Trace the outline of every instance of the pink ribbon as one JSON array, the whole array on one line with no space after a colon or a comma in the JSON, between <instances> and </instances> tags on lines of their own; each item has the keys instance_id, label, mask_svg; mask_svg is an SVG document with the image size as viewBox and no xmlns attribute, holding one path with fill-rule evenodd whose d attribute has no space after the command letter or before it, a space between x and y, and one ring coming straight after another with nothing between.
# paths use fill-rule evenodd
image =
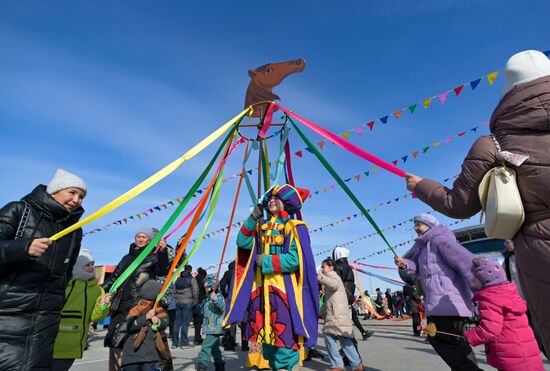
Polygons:
<instances>
[{"instance_id":1,"label":"pink ribbon","mask_svg":"<svg viewBox=\"0 0 550 371\"><path fill-rule=\"evenodd\" d=\"M406 176L406 172L389 163L367 152L351 143L346 141L333 133L325 129L320 127L308 120L292 112L276 103L272 103L290 116L296 119L314 131L328 140L350 152L394 174L404 178Z\"/></svg>"},{"instance_id":2,"label":"pink ribbon","mask_svg":"<svg viewBox=\"0 0 550 371\"><path fill-rule=\"evenodd\" d=\"M264 124L257 137L264 138L272 122L272 118L275 107L272 101L269 105L266 115Z\"/></svg>"}]
</instances>

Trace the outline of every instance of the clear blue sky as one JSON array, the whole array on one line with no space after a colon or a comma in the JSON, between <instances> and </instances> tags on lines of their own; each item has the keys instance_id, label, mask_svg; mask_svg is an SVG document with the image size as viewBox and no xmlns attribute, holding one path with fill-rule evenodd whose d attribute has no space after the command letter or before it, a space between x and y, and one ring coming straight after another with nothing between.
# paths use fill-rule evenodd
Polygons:
<instances>
[{"instance_id":1,"label":"clear blue sky","mask_svg":"<svg viewBox=\"0 0 550 371\"><path fill-rule=\"evenodd\" d=\"M0 117L2 138L0 156L0 204L21 198L39 183L47 183L59 166L84 177L90 190L84 205L89 214L178 157L242 109L249 69L267 63L304 57L308 62L305 72L290 77L274 91L282 97L281 103L329 130L340 133L500 69L511 55L525 49L550 50L548 19L550 4L546 1L481 1L372 2L368 1L280 1L263 5L256 1L227 2L133 1L104 2L2 1L0 7ZM484 79L474 92L467 85L459 98L450 93L444 106L435 100L428 110L419 106L413 115L407 113L383 126L378 120L373 131L350 135L351 142L389 161L481 124L488 119L498 101L503 81L502 74L491 88ZM183 195L212 155L214 146L187 163L160 184L83 230L101 226ZM477 135L489 132L486 126L399 165L405 170L440 181L459 172L461 161ZM92 250L98 263L116 264L127 251L136 229L144 225L161 226L174 209L170 208L139 222L132 222L85 238L82 246ZM339 188L307 200L303 218L314 228L359 212ZM403 180L381 171L374 176L348 183L367 208L406 194ZM312 235L313 251L321 251L374 231L365 219L358 218ZM294 161L296 184L316 191L335 183L309 153ZM381 227L392 225L430 209L419 201L407 199L387 205L372 214ZM322 152L345 179L373 168L369 163L328 144ZM237 182L225 183L211 230L226 226ZM204 242L191 264L207 266L219 259L223 239L221 235ZM349 246L354 259L384 248L381 239L374 237ZM407 240L413 235L410 223L386 234L392 244ZM230 162L226 174L237 173L242 156L242 147ZM250 203L243 192L236 218L245 218ZM390 253L367 260L371 264L392 265ZM305 147L293 132L290 143L295 150ZM231 243L227 256L234 256L235 246ZM321 138L305 129L316 143ZM373 279L373 286L387 286Z\"/></svg>"}]
</instances>

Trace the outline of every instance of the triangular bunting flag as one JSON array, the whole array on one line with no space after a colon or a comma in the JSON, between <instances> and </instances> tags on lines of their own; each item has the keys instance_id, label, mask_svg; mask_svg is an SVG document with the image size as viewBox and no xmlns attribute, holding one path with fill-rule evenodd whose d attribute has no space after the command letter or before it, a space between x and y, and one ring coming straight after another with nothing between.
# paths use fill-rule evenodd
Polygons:
<instances>
[{"instance_id":1,"label":"triangular bunting flag","mask_svg":"<svg viewBox=\"0 0 550 371\"><path fill-rule=\"evenodd\" d=\"M473 131L471 132L476 132L478 128L479 127L475 127L469 130Z\"/></svg>"},{"instance_id":2,"label":"triangular bunting flag","mask_svg":"<svg viewBox=\"0 0 550 371\"><path fill-rule=\"evenodd\" d=\"M360 179L360 175L356 175L355 177L358 182Z\"/></svg>"},{"instance_id":3,"label":"triangular bunting flag","mask_svg":"<svg viewBox=\"0 0 550 371\"><path fill-rule=\"evenodd\" d=\"M370 129L372 132L375 123L376 122L372 121L367 124L367 125Z\"/></svg>"},{"instance_id":4,"label":"triangular bunting flag","mask_svg":"<svg viewBox=\"0 0 550 371\"><path fill-rule=\"evenodd\" d=\"M342 132L341 136L348 140L349 140L349 131L347 131L343 133Z\"/></svg>"},{"instance_id":5,"label":"triangular bunting flag","mask_svg":"<svg viewBox=\"0 0 550 371\"><path fill-rule=\"evenodd\" d=\"M311 153L313 153L313 150L311 148L307 147L304 149Z\"/></svg>"},{"instance_id":6,"label":"triangular bunting flag","mask_svg":"<svg viewBox=\"0 0 550 371\"><path fill-rule=\"evenodd\" d=\"M414 104L410 106L409 105L408 110L412 113L410 114L414 113L415 110L417 106L417 104Z\"/></svg>"},{"instance_id":7,"label":"triangular bunting flag","mask_svg":"<svg viewBox=\"0 0 550 371\"><path fill-rule=\"evenodd\" d=\"M492 72L494 73L489 74L486 76L490 85L491 86L492 86L495 80L499 73L498 71L496 72Z\"/></svg>"},{"instance_id":8,"label":"triangular bunting flag","mask_svg":"<svg viewBox=\"0 0 550 371\"><path fill-rule=\"evenodd\" d=\"M250 175L252 175L253 170L249 170L246 172Z\"/></svg>"},{"instance_id":9,"label":"triangular bunting flag","mask_svg":"<svg viewBox=\"0 0 550 371\"><path fill-rule=\"evenodd\" d=\"M424 100L423 103L424 108L426 109L430 106L432 99L433 98L431 98Z\"/></svg>"},{"instance_id":10,"label":"triangular bunting flag","mask_svg":"<svg viewBox=\"0 0 550 371\"><path fill-rule=\"evenodd\" d=\"M348 182L353 178L347 178L349 179L345 179L344 182Z\"/></svg>"},{"instance_id":11,"label":"triangular bunting flag","mask_svg":"<svg viewBox=\"0 0 550 371\"><path fill-rule=\"evenodd\" d=\"M442 143L438 141L439 142L435 142L434 144L434 147L437 147Z\"/></svg>"},{"instance_id":12,"label":"triangular bunting flag","mask_svg":"<svg viewBox=\"0 0 550 371\"><path fill-rule=\"evenodd\" d=\"M318 143L319 148L322 150L325 144L325 143L326 142L322 141Z\"/></svg>"},{"instance_id":13,"label":"triangular bunting flag","mask_svg":"<svg viewBox=\"0 0 550 371\"><path fill-rule=\"evenodd\" d=\"M449 138L445 138L445 140L448 144L449 143L452 141L452 137L447 137Z\"/></svg>"},{"instance_id":14,"label":"triangular bunting flag","mask_svg":"<svg viewBox=\"0 0 550 371\"><path fill-rule=\"evenodd\" d=\"M457 97L459 96L464 86L465 85L462 85L453 89Z\"/></svg>"},{"instance_id":15,"label":"triangular bunting flag","mask_svg":"<svg viewBox=\"0 0 550 371\"><path fill-rule=\"evenodd\" d=\"M392 160L392 164L395 166L397 166L398 160L394 160L393 162Z\"/></svg>"},{"instance_id":16,"label":"triangular bunting flag","mask_svg":"<svg viewBox=\"0 0 550 371\"><path fill-rule=\"evenodd\" d=\"M408 157L408 155L406 155L402 157L403 162L405 163L407 161Z\"/></svg>"},{"instance_id":17,"label":"triangular bunting flag","mask_svg":"<svg viewBox=\"0 0 550 371\"><path fill-rule=\"evenodd\" d=\"M399 118L402 114L403 111L400 110L400 111L393 112L395 113L393 114L396 119L400 119Z\"/></svg>"},{"instance_id":18,"label":"triangular bunting flag","mask_svg":"<svg viewBox=\"0 0 550 371\"><path fill-rule=\"evenodd\" d=\"M373 170L376 172L380 170L378 167L374 167Z\"/></svg>"},{"instance_id":19,"label":"triangular bunting flag","mask_svg":"<svg viewBox=\"0 0 550 371\"><path fill-rule=\"evenodd\" d=\"M464 136L466 133L467 132L462 132L456 135L458 136L461 137L459 136Z\"/></svg>"},{"instance_id":20,"label":"triangular bunting flag","mask_svg":"<svg viewBox=\"0 0 550 371\"><path fill-rule=\"evenodd\" d=\"M479 79L471 81L470 84L472 90L475 90L477 86L478 86L481 81L481 78L479 78Z\"/></svg>"},{"instance_id":21,"label":"triangular bunting flag","mask_svg":"<svg viewBox=\"0 0 550 371\"><path fill-rule=\"evenodd\" d=\"M388 116L383 116L385 117L380 118L380 120L383 124L387 124L388 118Z\"/></svg>"},{"instance_id":22,"label":"triangular bunting flag","mask_svg":"<svg viewBox=\"0 0 550 371\"><path fill-rule=\"evenodd\" d=\"M370 172L368 171L367 171L363 173L364 175L368 177Z\"/></svg>"},{"instance_id":23,"label":"triangular bunting flag","mask_svg":"<svg viewBox=\"0 0 550 371\"><path fill-rule=\"evenodd\" d=\"M438 97L442 105L444 105L448 95L448 92L444 92L446 93L439 94Z\"/></svg>"},{"instance_id":24,"label":"triangular bunting flag","mask_svg":"<svg viewBox=\"0 0 550 371\"><path fill-rule=\"evenodd\" d=\"M416 158L417 157L419 152L418 151L414 151L412 154L413 158Z\"/></svg>"},{"instance_id":25,"label":"triangular bunting flag","mask_svg":"<svg viewBox=\"0 0 550 371\"><path fill-rule=\"evenodd\" d=\"M428 145L426 148L425 146L422 150L423 153L426 153L429 149L430 148Z\"/></svg>"},{"instance_id":26,"label":"triangular bunting flag","mask_svg":"<svg viewBox=\"0 0 550 371\"><path fill-rule=\"evenodd\" d=\"M294 153L296 154L295 155L301 158L302 158L303 154L302 151L298 151Z\"/></svg>"}]
</instances>

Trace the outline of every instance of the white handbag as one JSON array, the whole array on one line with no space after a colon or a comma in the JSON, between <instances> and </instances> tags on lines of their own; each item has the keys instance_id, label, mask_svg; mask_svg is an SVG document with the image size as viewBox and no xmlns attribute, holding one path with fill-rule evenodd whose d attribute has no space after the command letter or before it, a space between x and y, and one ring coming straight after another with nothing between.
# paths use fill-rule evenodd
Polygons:
<instances>
[{"instance_id":1,"label":"white handbag","mask_svg":"<svg viewBox=\"0 0 550 371\"><path fill-rule=\"evenodd\" d=\"M485 232L488 237L503 239L512 239L520 229L525 219L525 215L521 198L516 181L516 174L514 170L506 166L502 159L500 146L494 135L491 135L497 149L497 158L502 160L501 166L496 167L488 171L483 178L478 188L478 192L482 208L481 219L485 213Z\"/></svg>"}]
</instances>

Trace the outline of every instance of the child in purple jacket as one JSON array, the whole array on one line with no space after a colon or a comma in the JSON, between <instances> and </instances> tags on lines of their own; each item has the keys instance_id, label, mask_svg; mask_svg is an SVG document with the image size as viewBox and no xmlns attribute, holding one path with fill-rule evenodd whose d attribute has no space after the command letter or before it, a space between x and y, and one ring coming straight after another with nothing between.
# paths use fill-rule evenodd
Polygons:
<instances>
[{"instance_id":1,"label":"child in purple jacket","mask_svg":"<svg viewBox=\"0 0 550 371\"><path fill-rule=\"evenodd\" d=\"M447 228L439 223L435 217L429 214L421 214L414 217L415 230L419 236L411 250L405 254L408 258L395 257L395 262L404 274L416 277L425 294L425 307L428 323L435 323L438 330L459 335L463 335L465 325L468 318L472 316L473 306L471 300L474 281L471 269L474 255L457 242L453 233ZM429 338L430 344L448 365L454 370L479 370L473 349L464 338L440 334Z\"/></svg>"}]
</instances>

